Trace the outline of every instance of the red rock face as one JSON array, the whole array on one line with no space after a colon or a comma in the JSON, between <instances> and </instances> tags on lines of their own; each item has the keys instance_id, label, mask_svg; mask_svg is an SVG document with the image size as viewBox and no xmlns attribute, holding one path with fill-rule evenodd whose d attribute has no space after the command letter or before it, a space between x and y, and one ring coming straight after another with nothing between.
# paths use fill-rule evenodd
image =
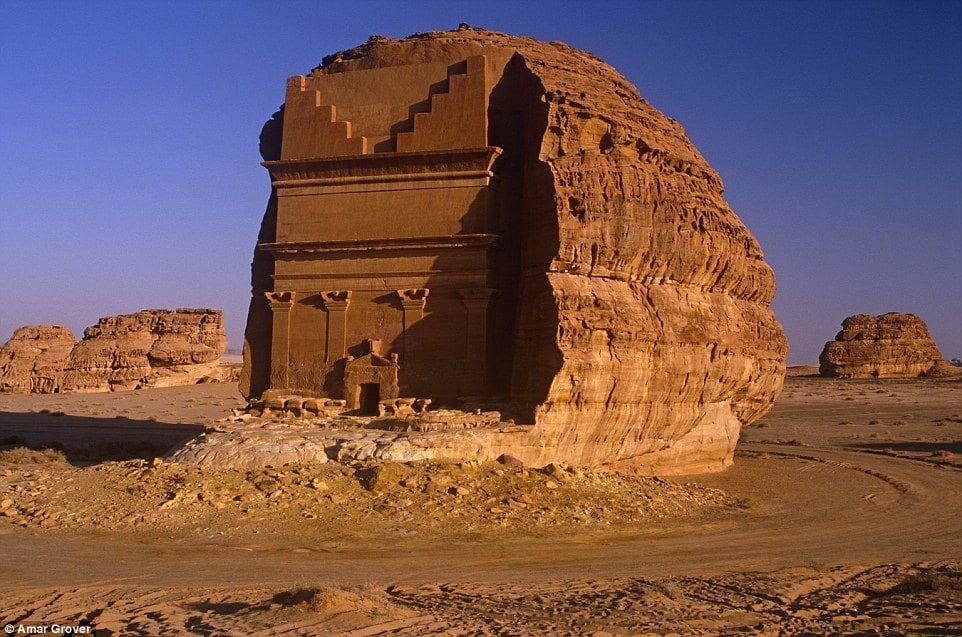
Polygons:
<instances>
[{"instance_id":1,"label":"red rock face","mask_svg":"<svg viewBox=\"0 0 962 637\"><path fill-rule=\"evenodd\" d=\"M824 376L848 378L912 378L932 373L945 374L941 353L921 318L912 314L888 313L880 316L857 315L846 318L834 341L827 342L820 357L820 373Z\"/></svg>"},{"instance_id":2,"label":"red rock face","mask_svg":"<svg viewBox=\"0 0 962 637\"><path fill-rule=\"evenodd\" d=\"M45 393L68 391L99 392L143 387L191 384L210 374L217 365L226 347L222 311L203 309L180 309L178 310L146 310L133 314L102 318L96 325L86 329L83 340L76 342L68 329L57 326L29 326L19 329L0 351L0 390Z\"/></svg>"},{"instance_id":3,"label":"red rock face","mask_svg":"<svg viewBox=\"0 0 962 637\"><path fill-rule=\"evenodd\" d=\"M314 74L334 74L434 62L454 63L484 55L489 71L488 144L504 151L494 168L502 192L515 192L503 246L513 259L500 285L508 289L500 298L511 305L503 367L510 368L510 378L503 386L518 422L528 426L489 443L495 458L502 451L533 465L557 461L600 467L629 468L661 473L716 470L730 464L740 427L764 415L782 388L787 342L769 306L775 292L774 276L754 238L722 198L722 181L689 141L680 125L648 104L624 77L589 53L561 44L470 29L413 36L403 40L373 39L361 47L330 56ZM248 324L246 394L260 395L270 337L268 320L255 299ZM254 259L255 296L271 289L271 263L262 255ZM262 228L262 242L275 234L273 198Z\"/></svg>"}]
</instances>

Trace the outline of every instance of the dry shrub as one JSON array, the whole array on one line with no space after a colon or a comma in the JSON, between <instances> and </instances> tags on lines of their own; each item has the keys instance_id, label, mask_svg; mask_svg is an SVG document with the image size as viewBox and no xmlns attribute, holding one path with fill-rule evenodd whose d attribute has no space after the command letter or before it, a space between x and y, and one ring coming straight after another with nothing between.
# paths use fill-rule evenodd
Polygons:
<instances>
[{"instance_id":1,"label":"dry shrub","mask_svg":"<svg viewBox=\"0 0 962 637\"><path fill-rule=\"evenodd\" d=\"M21 446L0 451L0 464L43 464L59 462L66 462L66 458L61 450L49 448L41 450L36 450Z\"/></svg>"},{"instance_id":2,"label":"dry shrub","mask_svg":"<svg viewBox=\"0 0 962 637\"><path fill-rule=\"evenodd\" d=\"M393 605L382 590L372 585L350 585L318 584L320 585L298 586L290 590L277 593L271 598L271 603L298 610L326 614L338 614L344 612L360 612L373 616Z\"/></svg>"},{"instance_id":3,"label":"dry shrub","mask_svg":"<svg viewBox=\"0 0 962 637\"><path fill-rule=\"evenodd\" d=\"M926 571L906 576L901 582L881 593L883 595L928 594L935 594L962 593L962 573L954 571Z\"/></svg>"}]
</instances>

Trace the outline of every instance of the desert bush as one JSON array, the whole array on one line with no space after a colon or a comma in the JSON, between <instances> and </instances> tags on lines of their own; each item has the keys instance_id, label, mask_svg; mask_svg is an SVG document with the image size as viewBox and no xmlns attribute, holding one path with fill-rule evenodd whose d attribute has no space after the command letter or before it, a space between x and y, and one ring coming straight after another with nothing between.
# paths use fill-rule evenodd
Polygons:
<instances>
[{"instance_id":1,"label":"desert bush","mask_svg":"<svg viewBox=\"0 0 962 637\"><path fill-rule=\"evenodd\" d=\"M372 585L350 585L325 583L314 585L300 585L288 590L277 593L270 599L271 603L298 610L320 613L342 612L346 610L361 611L376 615L380 609L392 606L392 602L382 589Z\"/></svg>"},{"instance_id":2,"label":"desert bush","mask_svg":"<svg viewBox=\"0 0 962 637\"><path fill-rule=\"evenodd\" d=\"M908 575L896 585L880 593L880 595L933 594L962 593L962 573L948 570L930 570Z\"/></svg>"},{"instance_id":3,"label":"desert bush","mask_svg":"<svg viewBox=\"0 0 962 637\"><path fill-rule=\"evenodd\" d=\"M0 451L0 464L42 464L58 462L66 462L66 458L61 450L50 448L39 450L31 449L27 447L20 446Z\"/></svg>"}]
</instances>

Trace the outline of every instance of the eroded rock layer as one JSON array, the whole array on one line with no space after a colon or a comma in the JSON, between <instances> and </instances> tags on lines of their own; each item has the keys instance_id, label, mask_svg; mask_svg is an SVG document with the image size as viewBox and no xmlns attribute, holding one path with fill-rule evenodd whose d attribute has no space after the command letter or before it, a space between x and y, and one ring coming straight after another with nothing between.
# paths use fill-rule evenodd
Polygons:
<instances>
[{"instance_id":1,"label":"eroded rock layer","mask_svg":"<svg viewBox=\"0 0 962 637\"><path fill-rule=\"evenodd\" d=\"M672 473L717 470L730 464L740 427L765 414L783 386L787 340L770 309L776 282L757 242L723 199L721 179L692 145L680 125L647 103L624 77L591 54L565 45L474 29L413 35L401 40L374 38L360 47L330 56L301 84L334 75L430 63L454 64L483 56L487 74L487 143L502 153L492 170L499 180L497 197L511 217L500 231L501 263L495 270L499 307L511 319L502 321L494 374L509 377L496 388L510 405L504 411L523 427L475 437L493 458L504 451L534 465L563 461L581 465ZM267 380L271 347L270 313L258 296L275 289L277 262L260 251L255 258L243 391L253 398L274 387ZM261 231L261 243L277 240L277 198L273 195ZM267 160L280 158L280 142L270 142L283 117L268 123L261 143ZM374 155L395 150L388 139L373 144ZM402 396L406 360L402 353L399 370ZM305 313L295 299L284 310ZM435 296L433 289L423 312L428 316ZM434 113L418 114L426 123ZM354 304L346 311L349 326Z\"/></svg>"},{"instance_id":2,"label":"eroded rock layer","mask_svg":"<svg viewBox=\"0 0 962 637\"><path fill-rule=\"evenodd\" d=\"M824 376L848 378L912 378L930 374L945 375L947 370L951 373L949 366L943 362L941 353L921 318L913 314L892 313L876 316L861 314L846 318L842 324L842 328L833 341L827 342L820 356L820 373Z\"/></svg>"},{"instance_id":3,"label":"eroded rock layer","mask_svg":"<svg viewBox=\"0 0 962 637\"><path fill-rule=\"evenodd\" d=\"M46 393L65 391L94 392L191 384L212 376L217 378L219 362L226 348L226 336L223 325L223 313L219 310L185 308L176 310L146 310L132 314L103 318L96 325L86 329L82 340L76 343L68 329L57 326L29 326L18 330L0 352L0 390Z\"/></svg>"},{"instance_id":4,"label":"eroded rock layer","mask_svg":"<svg viewBox=\"0 0 962 637\"><path fill-rule=\"evenodd\" d=\"M52 393L59 387L64 367L75 342L74 335L67 327L55 325L27 325L16 330L9 341L0 348L0 391L6 391L28 393Z\"/></svg>"}]
</instances>

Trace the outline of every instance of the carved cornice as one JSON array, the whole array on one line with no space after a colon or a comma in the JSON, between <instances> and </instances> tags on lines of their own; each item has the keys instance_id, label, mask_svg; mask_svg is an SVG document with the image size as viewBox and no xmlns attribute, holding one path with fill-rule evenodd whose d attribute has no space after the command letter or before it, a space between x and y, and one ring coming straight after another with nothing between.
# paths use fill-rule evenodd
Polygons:
<instances>
[{"instance_id":1,"label":"carved cornice","mask_svg":"<svg viewBox=\"0 0 962 637\"><path fill-rule=\"evenodd\" d=\"M268 161L262 163L270 173L275 188L314 186L325 186L406 181L478 178L489 178L493 176L491 168L495 160L501 153L501 149L496 147L485 147L476 149L394 153L382 153L313 159Z\"/></svg>"},{"instance_id":2,"label":"carved cornice","mask_svg":"<svg viewBox=\"0 0 962 637\"><path fill-rule=\"evenodd\" d=\"M493 247L499 244L500 236L491 234L463 234L457 235L387 239L376 239L340 241L289 242L263 243L257 245L257 250L272 254L339 253L351 253L381 251L454 249L468 247Z\"/></svg>"}]
</instances>

